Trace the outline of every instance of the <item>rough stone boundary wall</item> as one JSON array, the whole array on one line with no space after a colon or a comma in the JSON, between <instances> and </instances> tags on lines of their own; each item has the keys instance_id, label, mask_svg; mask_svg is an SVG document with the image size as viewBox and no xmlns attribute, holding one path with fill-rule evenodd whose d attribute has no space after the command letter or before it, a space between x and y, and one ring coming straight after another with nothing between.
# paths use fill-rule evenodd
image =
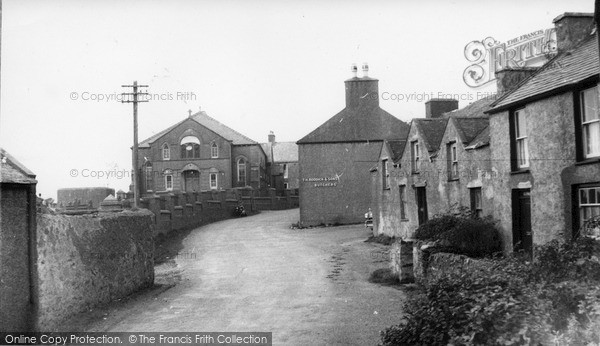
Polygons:
<instances>
[{"instance_id":1,"label":"rough stone boundary wall","mask_svg":"<svg viewBox=\"0 0 600 346\"><path fill-rule=\"evenodd\" d=\"M37 288L34 294L36 305L36 331L50 331L57 327L64 319L96 305L103 304L128 295L140 289L153 285L154 277L154 216L148 209L135 212L102 213L95 215L71 216L63 215L39 214L37 222Z\"/></svg>"},{"instance_id":2,"label":"rough stone boundary wall","mask_svg":"<svg viewBox=\"0 0 600 346\"><path fill-rule=\"evenodd\" d=\"M474 259L464 255L440 252L436 252L435 247L427 247L428 244L424 242L415 242L413 248L413 268L415 281L421 284L426 285L439 279L445 276L456 275L466 271L470 272L479 271L484 275L489 272L489 268L490 264L485 259Z\"/></svg>"}]
</instances>

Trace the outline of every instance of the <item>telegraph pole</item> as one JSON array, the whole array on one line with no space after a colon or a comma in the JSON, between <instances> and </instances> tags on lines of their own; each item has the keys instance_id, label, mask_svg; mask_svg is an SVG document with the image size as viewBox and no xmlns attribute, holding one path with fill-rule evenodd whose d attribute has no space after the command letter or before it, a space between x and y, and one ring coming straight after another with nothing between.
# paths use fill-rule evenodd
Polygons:
<instances>
[{"instance_id":1,"label":"telegraph pole","mask_svg":"<svg viewBox=\"0 0 600 346\"><path fill-rule=\"evenodd\" d=\"M140 99L140 96L148 95L148 93L138 91L138 88L148 87L148 85L138 85L136 80L132 85L121 85L125 88L133 88L133 92L129 93L122 93L123 97L121 101L123 103L133 103L133 143L132 156L133 178L134 206L134 208L139 208L139 182L138 159L138 119L137 121L138 105L139 102L148 102L148 100ZM132 99L129 97L132 96Z\"/></svg>"}]
</instances>

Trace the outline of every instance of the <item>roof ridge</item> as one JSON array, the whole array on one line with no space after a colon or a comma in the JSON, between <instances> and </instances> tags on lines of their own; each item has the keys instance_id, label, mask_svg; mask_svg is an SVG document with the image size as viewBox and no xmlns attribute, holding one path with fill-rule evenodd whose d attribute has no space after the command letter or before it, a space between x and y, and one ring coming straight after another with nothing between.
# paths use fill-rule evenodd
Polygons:
<instances>
[{"instance_id":1,"label":"roof ridge","mask_svg":"<svg viewBox=\"0 0 600 346\"><path fill-rule=\"evenodd\" d=\"M195 119L198 116L202 115L222 126L232 131L238 135L239 135L245 139L256 144L260 144L259 143L244 135L228 126L216 119L207 114L206 112L202 110L192 115L192 119L193 119L202 125L200 122Z\"/></svg>"},{"instance_id":2,"label":"roof ridge","mask_svg":"<svg viewBox=\"0 0 600 346\"><path fill-rule=\"evenodd\" d=\"M543 72L552 67L555 61L571 54L585 44L599 33L592 31L587 37L572 47L568 50L559 53L537 69L537 70L517 84L513 89L507 92L502 95L491 104L488 111L494 108L502 101L507 98L514 93L525 84Z\"/></svg>"}]
</instances>

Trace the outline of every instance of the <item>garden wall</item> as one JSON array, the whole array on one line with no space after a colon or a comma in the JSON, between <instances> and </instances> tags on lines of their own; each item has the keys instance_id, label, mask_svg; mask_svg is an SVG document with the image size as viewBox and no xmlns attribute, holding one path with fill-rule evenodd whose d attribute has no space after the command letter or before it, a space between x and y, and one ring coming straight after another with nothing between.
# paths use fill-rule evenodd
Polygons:
<instances>
[{"instance_id":1,"label":"garden wall","mask_svg":"<svg viewBox=\"0 0 600 346\"><path fill-rule=\"evenodd\" d=\"M34 294L37 301L35 329L43 331L52 331L66 318L90 308L128 295L140 289L151 286L154 280L154 244L153 240L154 224L154 215L145 209L135 212L100 213L95 215L70 216L66 215L38 214L37 223L37 285Z\"/></svg>"},{"instance_id":2,"label":"garden wall","mask_svg":"<svg viewBox=\"0 0 600 346\"><path fill-rule=\"evenodd\" d=\"M413 259L412 257L414 278L416 282L425 285L447 275L456 274L467 271L471 272L476 271L482 271L484 276L490 266L487 260L479 259L474 259L467 256L449 253L437 252L436 248L425 242L416 241L413 247Z\"/></svg>"}]
</instances>

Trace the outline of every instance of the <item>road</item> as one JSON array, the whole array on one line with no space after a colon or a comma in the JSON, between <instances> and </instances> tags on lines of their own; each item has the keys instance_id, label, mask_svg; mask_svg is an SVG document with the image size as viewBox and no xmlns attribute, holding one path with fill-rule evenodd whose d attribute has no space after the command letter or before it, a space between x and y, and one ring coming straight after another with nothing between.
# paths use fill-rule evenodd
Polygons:
<instances>
[{"instance_id":1,"label":"road","mask_svg":"<svg viewBox=\"0 0 600 346\"><path fill-rule=\"evenodd\" d=\"M156 288L95 311L91 322L82 317L77 320L86 322L85 331L188 331L217 332L232 331L273 332L273 345L376 345L379 340L379 331L390 325L399 323L402 317L402 304L406 297L400 288L369 283L367 279L373 270L387 266L386 246L363 242L369 235L362 225L301 229L290 229L291 224L299 219L298 209L281 211L266 211L254 216L223 221L204 226L191 231L182 241L182 248L176 257L156 267Z\"/></svg>"}]
</instances>

